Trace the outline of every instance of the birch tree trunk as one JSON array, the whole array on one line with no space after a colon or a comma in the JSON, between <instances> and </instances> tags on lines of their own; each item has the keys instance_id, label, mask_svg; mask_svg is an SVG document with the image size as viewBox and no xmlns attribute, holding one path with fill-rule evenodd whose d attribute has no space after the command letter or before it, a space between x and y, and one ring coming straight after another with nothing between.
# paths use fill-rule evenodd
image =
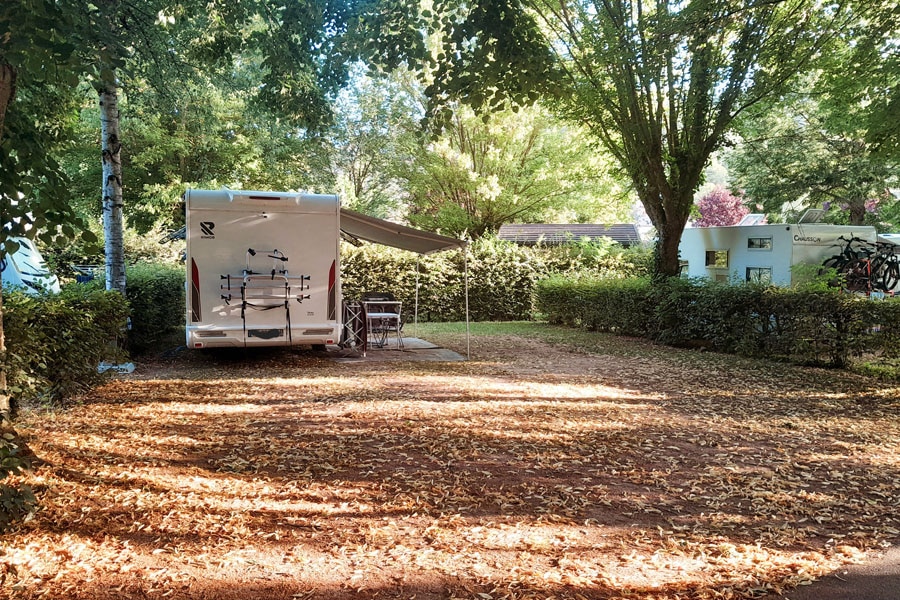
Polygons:
<instances>
[{"instance_id":1,"label":"birch tree trunk","mask_svg":"<svg viewBox=\"0 0 900 600\"><path fill-rule=\"evenodd\" d=\"M3 325L3 307L2 284L0 284L0 424L10 421L12 417L12 404L7 387L6 352L5 337ZM4 60L0 59L0 140L2 140L4 130L5 116L8 108L14 99L16 91L16 70ZM5 250L0 246L0 259L5 257ZM4 224L1 218L5 216L0 213L0 227ZM0 236L0 245L4 241Z\"/></svg>"},{"instance_id":2,"label":"birch tree trunk","mask_svg":"<svg viewBox=\"0 0 900 600\"><path fill-rule=\"evenodd\" d=\"M114 74L100 89L99 96L101 123L103 218L103 223L105 242L105 270L107 290L117 290L125 296L126 291L126 282L123 234L123 197L122 192L121 143L119 133L119 116L117 90Z\"/></svg>"}]
</instances>

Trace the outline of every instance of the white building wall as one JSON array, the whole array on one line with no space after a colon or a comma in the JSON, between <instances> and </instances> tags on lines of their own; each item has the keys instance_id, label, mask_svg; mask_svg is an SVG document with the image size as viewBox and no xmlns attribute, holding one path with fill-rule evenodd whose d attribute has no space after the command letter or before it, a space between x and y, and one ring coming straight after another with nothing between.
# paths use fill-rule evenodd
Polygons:
<instances>
[{"instance_id":1,"label":"white building wall","mask_svg":"<svg viewBox=\"0 0 900 600\"><path fill-rule=\"evenodd\" d=\"M680 248L680 258L687 268L682 271L689 277L704 278L735 283L758 279L778 285L790 285L792 281L792 267L799 264L820 264L828 257L838 253L843 243L838 237L857 237L872 242L877 238L873 227L812 224L777 224L763 225L699 228L689 228L684 231ZM724 258L727 254L727 266L723 265Z\"/></svg>"}]
</instances>

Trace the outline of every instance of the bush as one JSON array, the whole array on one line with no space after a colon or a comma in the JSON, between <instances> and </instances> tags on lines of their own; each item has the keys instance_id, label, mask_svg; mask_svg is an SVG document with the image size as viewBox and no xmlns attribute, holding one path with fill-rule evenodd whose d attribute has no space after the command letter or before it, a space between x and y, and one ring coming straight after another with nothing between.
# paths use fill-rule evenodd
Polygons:
<instances>
[{"instance_id":1,"label":"bush","mask_svg":"<svg viewBox=\"0 0 900 600\"><path fill-rule=\"evenodd\" d=\"M175 265L163 263L138 263L127 268L127 296L131 311L131 327L128 337L128 348L131 352L139 354L158 347L160 343L171 337L179 331L183 332L185 321L185 269L183 265Z\"/></svg>"},{"instance_id":2,"label":"bush","mask_svg":"<svg viewBox=\"0 0 900 600\"><path fill-rule=\"evenodd\" d=\"M533 311L533 293L535 282L544 275L541 265L534 257L534 250L489 237L480 239L471 245L468 258L469 309L471 320L479 321L531 320ZM455 261L457 272L462 272L465 267L458 254ZM460 300L466 301L462 293Z\"/></svg>"},{"instance_id":3,"label":"bush","mask_svg":"<svg viewBox=\"0 0 900 600\"><path fill-rule=\"evenodd\" d=\"M13 522L21 520L31 514L36 507L36 499L30 487L26 486L17 487L2 483L0 487L0 532L5 531ZM30 467L30 462L23 452L22 444L12 432L3 430L0 436L0 481L6 480L9 476L17 474Z\"/></svg>"},{"instance_id":4,"label":"bush","mask_svg":"<svg viewBox=\"0 0 900 600\"><path fill-rule=\"evenodd\" d=\"M161 343L180 332L182 339L185 323L185 266L166 262L141 262L126 266L126 292L128 301L130 325L126 338L126 346L130 353L141 354L159 347ZM97 278L84 284L70 284L66 288L78 288L90 290L101 290L105 284L103 280Z\"/></svg>"},{"instance_id":5,"label":"bush","mask_svg":"<svg viewBox=\"0 0 900 600\"><path fill-rule=\"evenodd\" d=\"M547 248L529 248L487 236L470 244L467 250L468 262L469 312L472 320L531 320L534 316L534 293L537 282L555 271L599 277L624 277L630 273L643 273L650 263L650 253L643 249L622 250L617 245L580 243L568 246ZM341 263L342 292L345 299L355 299L369 291L389 291L404 303L406 318L411 321L416 300L417 267L418 271L418 318L422 321L459 321L465 318L466 265L461 252L445 252L422 256L374 244L365 244L359 247L346 245L342 248ZM139 263L128 267L127 295L131 310L132 327L128 339L128 350L138 354L151 350L184 327L185 277L183 266L166 263ZM96 280L88 284L96 289L102 286L102 281Z\"/></svg>"},{"instance_id":6,"label":"bush","mask_svg":"<svg viewBox=\"0 0 900 600\"><path fill-rule=\"evenodd\" d=\"M116 338L124 331L128 307L119 293L96 290L81 286L68 286L58 295L28 296L18 291L4 291L4 328L7 348L6 365L9 391L13 398L39 398L49 400L61 400L88 389L102 378L96 369L101 360L114 358Z\"/></svg>"},{"instance_id":7,"label":"bush","mask_svg":"<svg viewBox=\"0 0 900 600\"><path fill-rule=\"evenodd\" d=\"M416 270L416 258L413 254L400 252L380 246L366 244L359 247L346 246L342 249L341 260L341 276L342 294L345 299L359 299L365 292L389 291L407 306L412 306L415 298ZM433 269L420 267L424 285ZM420 297L420 308L423 303Z\"/></svg>"},{"instance_id":8,"label":"bush","mask_svg":"<svg viewBox=\"0 0 900 600\"><path fill-rule=\"evenodd\" d=\"M573 274L579 276L590 275L606 278L616 278L639 277L649 275L652 264L652 249L648 247L636 246L625 249L609 238L602 238L597 241L582 240L555 246L539 246L533 251L536 262L543 262L543 270L549 274Z\"/></svg>"},{"instance_id":9,"label":"bush","mask_svg":"<svg viewBox=\"0 0 900 600\"><path fill-rule=\"evenodd\" d=\"M465 318L466 267L468 270L469 304L470 317L474 320L526 320L531 318L534 281L543 273L534 264L527 249L491 238L483 238L470 245L467 251L468 266L460 252L447 252L419 257L418 261L414 254L374 245L365 245L358 248L345 248L342 254L342 291L345 299L357 298L367 291L390 291L408 308L405 312L410 319L416 298L416 269L418 265L418 314L421 321L457 321Z\"/></svg>"},{"instance_id":10,"label":"bush","mask_svg":"<svg viewBox=\"0 0 900 600\"><path fill-rule=\"evenodd\" d=\"M641 336L670 345L703 348L748 356L785 358L799 363L846 367L855 358L863 357L886 372L898 363L900 335L900 300L872 300L858 296L816 289L790 289L747 284L738 286L700 281L673 279L660 283L641 278L625 281L551 278L538 284L537 305L550 321L592 329Z\"/></svg>"},{"instance_id":11,"label":"bush","mask_svg":"<svg viewBox=\"0 0 900 600\"><path fill-rule=\"evenodd\" d=\"M7 350L1 366L6 372L12 410L24 399L36 399L47 402L62 400L85 391L104 378L97 370L100 360L117 357L116 339L122 332L126 323L127 305L120 294L77 286L71 286L58 295L29 296L18 290L4 290L3 309L3 324ZM28 486L17 487L3 482L0 486L0 531L34 511L37 501ZM0 480L4 480L29 466L26 448L11 430L0 430Z\"/></svg>"},{"instance_id":12,"label":"bush","mask_svg":"<svg viewBox=\"0 0 900 600\"><path fill-rule=\"evenodd\" d=\"M649 316L651 309L648 291L650 287L649 279L637 278L620 280L585 277L570 279L563 276L554 276L537 283L536 309L546 317L550 322L582 327L591 330L638 336L646 335Z\"/></svg>"},{"instance_id":13,"label":"bush","mask_svg":"<svg viewBox=\"0 0 900 600\"><path fill-rule=\"evenodd\" d=\"M468 267L469 311L472 320L531 320L534 314L534 293L537 282L553 273L565 273L570 276L617 277L646 272L651 256L645 249L631 249L624 251L614 244L580 242L558 247L525 247L488 236L471 243L467 249ZM390 291L408 307L414 306L416 295L416 268L418 264L419 284L418 304L420 321L457 321L465 318L466 265L461 252L446 252L420 257L418 263L414 254L374 245L364 245L358 248L345 247L342 252L342 285L344 298L353 299L368 291Z\"/></svg>"}]
</instances>

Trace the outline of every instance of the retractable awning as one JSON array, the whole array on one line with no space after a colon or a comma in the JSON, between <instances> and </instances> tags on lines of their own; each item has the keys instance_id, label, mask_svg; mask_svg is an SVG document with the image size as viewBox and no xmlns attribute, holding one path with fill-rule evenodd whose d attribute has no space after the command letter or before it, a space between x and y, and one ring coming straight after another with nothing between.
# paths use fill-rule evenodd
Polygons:
<instances>
[{"instance_id":1,"label":"retractable awning","mask_svg":"<svg viewBox=\"0 0 900 600\"><path fill-rule=\"evenodd\" d=\"M466 248L466 241L408 227L346 209L341 208L340 230L350 237L406 250L422 254L430 254L436 252Z\"/></svg>"},{"instance_id":2,"label":"retractable awning","mask_svg":"<svg viewBox=\"0 0 900 600\"><path fill-rule=\"evenodd\" d=\"M340 218L341 233L350 237L414 252L421 254L429 254L442 251L465 249L466 245L465 241L411 228L342 208ZM464 261L466 336L466 356L470 359L469 301L468 270L467 255ZM418 321L418 305L419 271L417 258L415 312L414 322L416 326Z\"/></svg>"}]
</instances>

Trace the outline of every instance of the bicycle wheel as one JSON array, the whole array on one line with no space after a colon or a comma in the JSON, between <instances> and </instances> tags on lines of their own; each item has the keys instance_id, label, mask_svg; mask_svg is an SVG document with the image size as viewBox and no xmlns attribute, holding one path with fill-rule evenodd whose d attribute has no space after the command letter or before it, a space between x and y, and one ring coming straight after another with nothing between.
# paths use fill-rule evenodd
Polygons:
<instances>
[{"instance_id":1,"label":"bicycle wheel","mask_svg":"<svg viewBox=\"0 0 900 600\"><path fill-rule=\"evenodd\" d=\"M844 256L840 255L835 255L823 261L822 266L825 268L832 268L836 269L840 271L844 265L848 262Z\"/></svg>"},{"instance_id":2,"label":"bicycle wheel","mask_svg":"<svg viewBox=\"0 0 900 600\"><path fill-rule=\"evenodd\" d=\"M870 262L870 276L871 286L874 291L885 292L889 289L887 285L886 277L889 266L887 262L880 256Z\"/></svg>"},{"instance_id":3,"label":"bicycle wheel","mask_svg":"<svg viewBox=\"0 0 900 600\"><path fill-rule=\"evenodd\" d=\"M836 271L839 275L847 261L842 255L834 255L823 262L817 273L819 277L829 275L831 270ZM840 277L830 277L827 283L830 287L840 287L841 284Z\"/></svg>"},{"instance_id":4,"label":"bicycle wheel","mask_svg":"<svg viewBox=\"0 0 900 600\"><path fill-rule=\"evenodd\" d=\"M895 290L900 282L900 264L896 261L892 261L885 264L881 270L881 283L883 287L882 291L889 292Z\"/></svg>"}]
</instances>

